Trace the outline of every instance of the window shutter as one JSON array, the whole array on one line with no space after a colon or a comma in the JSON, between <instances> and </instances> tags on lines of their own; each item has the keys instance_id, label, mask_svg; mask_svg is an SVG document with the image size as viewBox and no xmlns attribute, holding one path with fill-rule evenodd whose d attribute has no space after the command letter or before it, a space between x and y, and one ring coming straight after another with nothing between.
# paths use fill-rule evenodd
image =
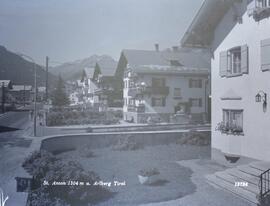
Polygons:
<instances>
[{"instance_id":1,"label":"window shutter","mask_svg":"<svg viewBox=\"0 0 270 206\"><path fill-rule=\"evenodd\" d=\"M189 88L193 87L192 86L192 79L189 79Z\"/></svg>"},{"instance_id":2,"label":"window shutter","mask_svg":"<svg viewBox=\"0 0 270 206\"><path fill-rule=\"evenodd\" d=\"M266 39L261 41L261 70L264 71L270 70L270 39Z\"/></svg>"},{"instance_id":3,"label":"window shutter","mask_svg":"<svg viewBox=\"0 0 270 206\"><path fill-rule=\"evenodd\" d=\"M243 45L242 47L241 45L241 73L248 74L249 66L249 62L248 47L247 45Z\"/></svg>"},{"instance_id":4,"label":"window shutter","mask_svg":"<svg viewBox=\"0 0 270 206\"><path fill-rule=\"evenodd\" d=\"M220 64L219 73L221 77L225 77L227 75L228 61L227 62L228 58L227 51L223 51L221 52L220 53Z\"/></svg>"},{"instance_id":5,"label":"window shutter","mask_svg":"<svg viewBox=\"0 0 270 206\"><path fill-rule=\"evenodd\" d=\"M202 88L202 79L197 80L199 81L199 88Z\"/></svg>"},{"instance_id":6,"label":"window shutter","mask_svg":"<svg viewBox=\"0 0 270 206\"><path fill-rule=\"evenodd\" d=\"M202 99L200 97L199 102L199 107L202 107Z\"/></svg>"},{"instance_id":7,"label":"window shutter","mask_svg":"<svg viewBox=\"0 0 270 206\"><path fill-rule=\"evenodd\" d=\"M166 105L166 98L164 98L166 97L162 98L162 106L165 107Z\"/></svg>"}]
</instances>

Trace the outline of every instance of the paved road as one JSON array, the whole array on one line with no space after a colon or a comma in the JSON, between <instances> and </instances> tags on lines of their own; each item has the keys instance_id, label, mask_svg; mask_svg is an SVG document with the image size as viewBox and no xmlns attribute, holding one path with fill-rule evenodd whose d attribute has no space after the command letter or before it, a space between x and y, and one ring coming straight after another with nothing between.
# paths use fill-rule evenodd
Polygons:
<instances>
[{"instance_id":1,"label":"paved road","mask_svg":"<svg viewBox=\"0 0 270 206\"><path fill-rule=\"evenodd\" d=\"M31 136L32 132L32 124L29 120L29 113L27 112L10 112L0 117L0 149L8 145L10 146L25 147L29 147L31 140L29 143L29 140L24 140L26 139L22 136Z\"/></svg>"},{"instance_id":2,"label":"paved road","mask_svg":"<svg viewBox=\"0 0 270 206\"><path fill-rule=\"evenodd\" d=\"M25 158L31 151L30 145L31 146L33 141L33 137L31 137L32 129L32 124L29 118L29 112L8 112L8 113L0 117L0 187L5 191L3 192L10 197L5 206L23 206L25 202L27 197L27 193L16 193L16 182L14 178L17 176L28 177L28 174L22 169L21 165ZM11 130L7 132L7 130Z\"/></svg>"}]
</instances>

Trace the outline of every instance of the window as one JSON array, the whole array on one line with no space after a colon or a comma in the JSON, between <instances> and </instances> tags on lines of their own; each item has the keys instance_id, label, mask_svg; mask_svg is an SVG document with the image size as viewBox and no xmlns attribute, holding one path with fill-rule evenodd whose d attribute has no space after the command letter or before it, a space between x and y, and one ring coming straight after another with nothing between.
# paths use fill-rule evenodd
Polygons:
<instances>
[{"instance_id":1,"label":"window","mask_svg":"<svg viewBox=\"0 0 270 206\"><path fill-rule=\"evenodd\" d=\"M158 97L153 97L152 100L152 106L155 107L155 106L160 107L165 107L166 105L166 98L164 97L156 98Z\"/></svg>"},{"instance_id":2,"label":"window","mask_svg":"<svg viewBox=\"0 0 270 206\"><path fill-rule=\"evenodd\" d=\"M202 79L189 79L189 88L202 88Z\"/></svg>"},{"instance_id":3,"label":"window","mask_svg":"<svg viewBox=\"0 0 270 206\"><path fill-rule=\"evenodd\" d=\"M228 52L228 72L231 74L240 74L241 72L241 47L235 47L237 48L230 49Z\"/></svg>"},{"instance_id":4,"label":"window","mask_svg":"<svg viewBox=\"0 0 270 206\"><path fill-rule=\"evenodd\" d=\"M238 46L228 50L220 52L219 63L220 63L219 68L219 73L221 77L229 77L238 76L244 74L248 74L249 63L248 52L248 48L247 44L242 46Z\"/></svg>"},{"instance_id":5,"label":"window","mask_svg":"<svg viewBox=\"0 0 270 206\"><path fill-rule=\"evenodd\" d=\"M200 98L190 98L189 100L191 107L202 107L202 99Z\"/></svg>"},{"instance_id":6,"label":"window","mask_svg":"<svg viewBox=\"0 0 270 206\"><path fill-rule=\"evenodd\" d=\"M133 98L129 98L129 105L135 105L135 99Z\"/></svg>"},{"instance_id":7,"label":"window","mask_svg":"<svg viewBox=\"0 0 270 206\"><path fill-rule=\"evenodd\" d=\"M228 129L229 130L234 131L243 132L243 110L231 110L223 109L223 121L225 125Z\"/></svg>"},{"instance_id":8,"label":"window","mask_svg":"<svg viewBox=\"0 0 270 206\"><path fill-rule=\"evenodd\" d=\"M128 87L131 88L132 88L133 84L133 83L130 79L128 82Z\"/></svg>"},{"instance_id":9,"label":"window","mask_svg":"<svg viewBox=\"0 0 270 206\"><path fill-rule=\"evenodd\" d=\"M174 97L181 97L181 88L174 88Z\"/></svg>"},{"instance_id":10,"label":"window","mask_svg":"<svg viewBox=\"0 0 270 206\"><path fill-rule=\"evenodd\" d=\"M165 87L166 83L165 82L165 78L152 78L152 87Z\"/></svg>"}]
</instances>

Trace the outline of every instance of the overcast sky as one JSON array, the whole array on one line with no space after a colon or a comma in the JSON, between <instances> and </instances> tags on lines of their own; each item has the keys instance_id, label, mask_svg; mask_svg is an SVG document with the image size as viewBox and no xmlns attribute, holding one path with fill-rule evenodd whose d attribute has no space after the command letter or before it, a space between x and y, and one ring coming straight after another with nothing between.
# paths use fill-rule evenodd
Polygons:
<instances>
[{"instance_id":1,"label":"overcast sky","mask_svg":"<svg viewBox=\"0 0 270 206\"><path fill-rule=\"evenodd\" d=\"M153 49L155 43L159 43L161 49L180 44L180 40L201 5L203 0L0 0L0 44L12 51L21 52L27 54L35 59L38 63L44 64L46 54L54 61L63 62L71 61L88 57L94 54L107 54L118 60L120 53L122 49Z\"/></svg>"}]
</instances>

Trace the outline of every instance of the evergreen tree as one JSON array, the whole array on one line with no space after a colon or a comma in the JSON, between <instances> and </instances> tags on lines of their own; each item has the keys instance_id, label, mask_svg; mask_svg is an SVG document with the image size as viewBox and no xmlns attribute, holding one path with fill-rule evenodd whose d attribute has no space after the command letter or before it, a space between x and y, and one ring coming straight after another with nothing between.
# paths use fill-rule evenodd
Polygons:
<instances>
[{"instance_id":1,"label":"evergreen tree","mask_svg":"<svg viewBox=\"0 0 270 206\"><path fill-rule=\"evenodd\" d=\"M65 92L65 84L62 78L60 77L62 76L59 76L57 86L55 90L53 91L52 96L52 102L53 106L57 106L60 107L69 105L70 102L68 97L66 93Z\"/></svg>"}]
</instances>

